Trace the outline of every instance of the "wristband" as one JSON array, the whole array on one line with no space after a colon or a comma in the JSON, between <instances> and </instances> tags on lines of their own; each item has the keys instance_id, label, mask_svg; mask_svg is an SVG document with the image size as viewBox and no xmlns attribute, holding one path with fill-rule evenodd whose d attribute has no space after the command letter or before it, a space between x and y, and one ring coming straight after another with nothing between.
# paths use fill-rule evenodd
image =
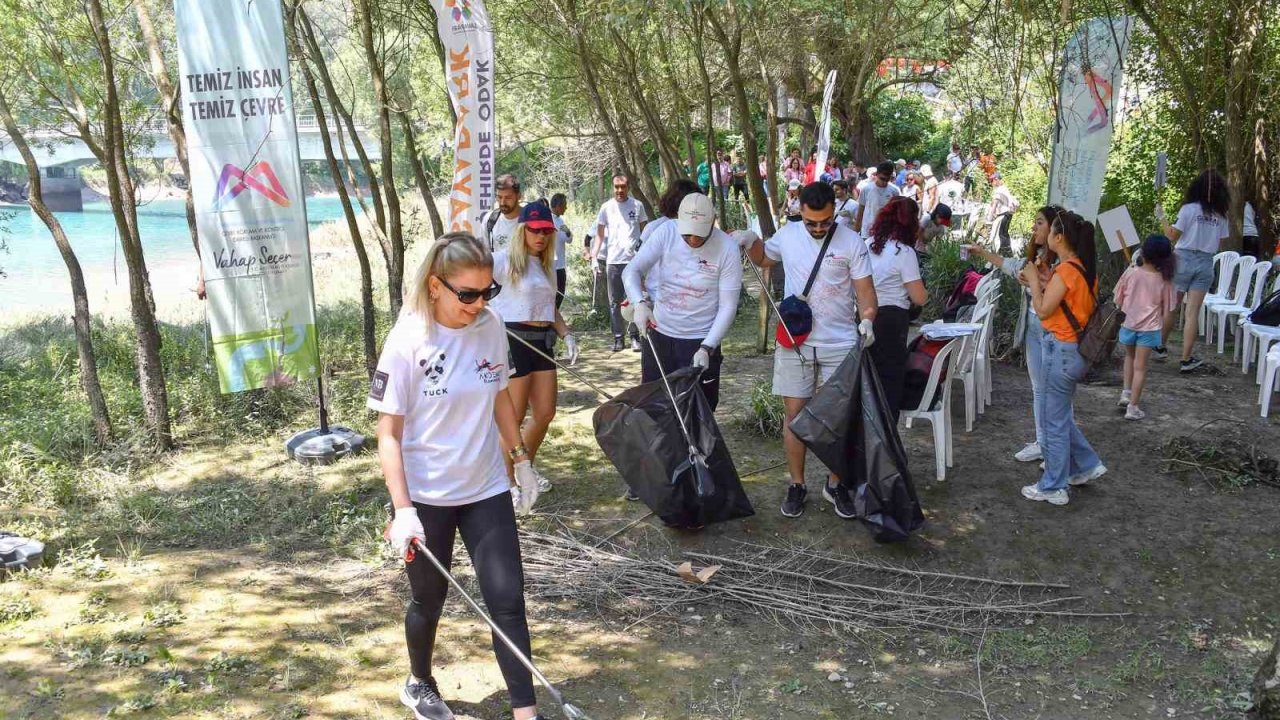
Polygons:
<instances>
[{"instance_id":1,"label":"wristband","mask_svg":"<svg viewBox=\"0 0 1280 720\"><path fill-rule=\"evenodd\" d=\"M513 461L518 457L528 455L527 449L523 443L521 443L513 447L508 453L508 457Z\"/></svg>"},{"instance_id":2,"label":"wristband","mask_svg":"<svg viewBox=\"0 0 1280 720\"><path fill-rule=\"evenodd\" d=\"M700 349L704 350L710 354L715 352L715 348L711 346L704 344L700 344Z\"/></svg>"}]
</instances>

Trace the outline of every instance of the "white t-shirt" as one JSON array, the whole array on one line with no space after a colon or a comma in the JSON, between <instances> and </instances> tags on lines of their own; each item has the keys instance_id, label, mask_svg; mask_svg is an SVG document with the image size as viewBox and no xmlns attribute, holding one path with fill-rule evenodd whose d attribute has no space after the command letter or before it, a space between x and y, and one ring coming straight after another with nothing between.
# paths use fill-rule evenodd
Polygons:
<instances>
[{"instance_id":1,"label":"white t-shirt","mask_svg":"<svg viewBox=\"0 0 1280 720\"><path fill-rule=\"evenodd\" d=\"M869 235L870 229L874 222L876 214L894 197L901 195L900 189L892 183L888 183L885 187L881 188L874 181L863 190L858 202L865 208L860 233L864 237Z\"/></svg>"},{"instance_id":2,"label":"white t-shirt","mask_svg":"<svg viewBox=\"0 0 1280 720\"><path fill-rule=\"evenodd\" d=\"M721 230L715 228L702 247L692 249L678 232L678 223L668 221L647 240L623 273L623 281L629 299L636 303L640 298L640 277L650 279L657 275L658 292L654 307L654 318L658 331L669 337L680 339L697 339L712 347L718 346L732 324L736 314L742 283L742 265L737 242Z\"/></svg>"},{"instance_id":3,"label":"white t-shirt","mask_svg":"<svg viewBox=\"0 0 1280 720\"><path fill-rule=\"evenodd\" d=\"M955 174L960 173L963 168L963 161L959 154L952 152L947 157L947 166L950 173Z\"/></svg>"},{"instance_id":4,"label":"white t-shirt","mask_svg":"<svg viewBox=\"0 0 1280 720\"><path fill-rule=\"evenodd\" d=\"M1229 225L1226 218L1209 211L1205 211L1199 203L1189 203L1181 206L1173 226L1183 233L1175 245L1179 249L1195 250L1211 254L1219 252L1221 241L1229 236Z\"/></svg>"},{"instance_id":5,"label":"white t-shirt","mask_svg":"<svg viewBox=\"0 0 1280 720\"><path fill-rule=\"evenodd\" d=\"M510 276L510 265L509 250L503 249L494 254L493 276L495 281L503 287L489 305L499 314L504 322L554 322L556 288L554 276L549 279L537 257L530 255L527 259L525 271L517 284Z\"/></svg>"},{"instance_id":6,"label":"white t-shirt","mask_svg":"<svg viewBox=\"0 0 1280 720\"><path fill-rule=\"evenodd\" d=\"M940 195L935 191L939 187L939 183L935 177L931 176L925 180L922 210L926 213L931 212L939 201Z\"/></svg>"},{"instance_id":7,"label":"white t-shirt","mask_svg":"<svg viewBox=\"0 0 1280 720\"><path fill-rule=\"evenodd\" d=\"M1245 202L1243 210L1242 236L1249 237L1255 237L1259 234L1256 222L1256 213L1254 208L1250 202Z\"/></svg>"},{"instance_id":8,"label":"white t-shirt","mask_svg":"<svg viewBox=\"0 0 1280 720\"><path fill-rule=\"evenodd\" d=\"M857 194L857 198L861 203L862 194L866 189L868 187L874 185L874 180L868 177L858 182L855 188Z\"/></svg>"},{"instance_id":9,"label":"white t-shirt","mask_svg":"<svg viewBox=\"0 0 1280 720\"><path fill-rule=\"evenodd\" d=\"M434 324L428 337L423 316L407 312L400 317L384 344L366 405L372 410L405 417L401 451L409 493L414 502L440 506L457 506L476 502L507 492L509 487L494 412L496 397L508 385L508 342L500 317L486 309L472 324L457 330Z\"/></svg>"},{"instance_id":10,"label":"white t-shirt","mask_svg":"<svg viewBox=\"0 0 1280 720\"><path fill-rule=\"evenodd\" d=\"M954 210L958 210L958 205L962 200L964 193L964 187L962 182L957 180L948 180L938 184L938 203L947 205Z\"/></svg>"},{"instance_id":11,"label":"white t-shirt","mask_svg":"<svg viewBox=\"0 0 1280 720\"><path fill-rule=\"evenodd\" d=\"M918 257L914 249L900 244L895 240L887 240L879 256L872 251L869 256L873 274L879 307L895 306L909 310L911 305L905 285L907 282L921 280Z\"/></svg>"},{"instance_id":12,"label":"white t-shirt","mask_svg":"<svg viewBox=\"0 0 1280 720\"><path fill-rule=\"evenodd\" d=\"M853 223L859 206L858 202L850 198L843 200L835 199L835 214L837 223L843 226L852 228Z\"/></svg>"},{"instance_id":13,"label":"white t-shirt","mask_svg":"<svg viewBox=\"0 0 1280 720\"><path fill-rule=\"evenodd\" d=\"M556 228L555 238L556 256L554 269L563 271L566 267L566 248L572 239L570 230L563 220L561 216L552 213L553 221Z\"/></svg>"},{"instance_id":14,"label":"white t-shirt","mask_svg":"<svg viewBox=\"0 0 1280 720\"><path fill-rule=\"evenodd\" d=\"M597 226L606 225L606 234L609 239L607 250L607 264L624 264L630 261L634 255L632 248L641 235L641 225L648 220L644 206L631 196L621 204L615 199L611 199L603 204L597 218Z\"/></svg>"},{"instance_id":15,"label":"white t-shirt","mask_svg":"<svg viewBox=\"0 0 1280 720\"><path fill-rule=\"evenodd\" d=\"M659 257L655 264L642 273L644 290L652 301L657 302L660 278L661 257ZM642 250L644 244L648 242L658 230L667 224L673 222L671 218L660 216L646 225L641 234Z\"/></svg>"},{"instance_id":16,"label":"white t-shirt","mask_svg":"<svg viewBox=\"0 0 1280 720\"><path fill-rule=\"evenodd\" d=\"M492 252L506 248L514 231L518 224L519 213L515 218L508 218L499 212L497 219L491 232L487 232L485 237ZM486 228L489 221L489 216L485 216L483 223Z\"/></svg>"},{"instance_id":17,"label":"white t-shirt","mask_svg":"<svg viewBox=\"0 0 1280 720\"><path fill-rule=\"evenodd\" d=\"M871 276L869 252L859 234L848 228L838 226L809 294L809 303L813 317L813 329L803 344L815 347L852 347L856 342L856 298L853 281ZM813 238L801 223L788 223L765 243L764 252L770 259L782 262L785 276L784 294L788 296L802 293L822 245L822 238Z\"/></svg>"}]
</instances>

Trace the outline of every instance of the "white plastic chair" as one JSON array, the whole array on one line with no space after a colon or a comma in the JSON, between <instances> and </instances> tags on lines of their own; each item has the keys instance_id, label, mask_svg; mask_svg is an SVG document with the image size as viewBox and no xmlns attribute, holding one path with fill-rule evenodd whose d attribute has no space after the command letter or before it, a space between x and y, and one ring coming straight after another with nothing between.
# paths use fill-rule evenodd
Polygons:
<instances>
[{"instance_id":1,"label":"white plastic chair","mask_svg":"<svg viewBox=\"0 0 1280 720\"><path fill-rule=\"evenodd\" d=\"M1240 253L1233 251L1223 251L1214 255L1213 262L1213 270L1216 279L1210 292L1206 294L1205 298L1199 313L1199 327L1203 333L1206 321L1206 307L1211 303L1221 302L1228 295L1236 266L1240 259Z\"/></svg>"},{"instance_id":2,"label":"white plastic chair","mask_svg":"<svg viewBox=\"0 0 1280 720\"><path fill-rule=\"evenodd\" d=\"M932 426L935 451L937 481L945 480L946 468L953 466L953 452L951 414L951 397L952 383L956 375L958 350L970 337L952 339L936 354L919 408L912 410L901 410L907 428L911 428L913 419L928 420ZM941 377L945 370L946 378Z\"/></svg>"},{"instance_id":3,"label":"white plastic chair","mask_svg":"<svg viewBox=\"0 0 1280 720\"><path fill-rule=\"evenodd\" d=\"M1280 327L1255 324L1249 321L1248 316L1242 316L1238 324L1238 331L1243 338L1242 357L1242 371L1247 374L1255 357L1258 363L1256 382L1261 384L1264 360L1271 343L1280 340ZM1272 293L1280 291L1280 274L1278 274L1270 289ZM1253 345L1256 340L1259 345L1255 356Z\"/></svg>"},{"instance_id":4,"label":"white plastic chair","mask_svg":"<svg viewBox=\"0 0 1280 720\"><path fill-rule=\"evenodd\" d=\"M967 432L971 432L978 412L984 390L977 364L977 357L984 330L991 312L991 305L985 304L976 308L972 323L983 326L972 334L961 338L962 344L957 353L957 365L956 372L962 381L964 390L965 428Z\"/></svg>"},{"instance_id":5,"label":"white plastic chair","mask_svg":"<svg viewBox=\"0 0 1280 720\"><path fill-rule=\"evenodd\" d=\"M978 414L985 414L985 408L991 404L993 389L993 374L990 361L993 328L1001 293L996 292L989 297L985 316L980 320L975 319L975 322L983 322L983 327L979 332L977 340L974 364L979 389L976 408Z\"/></svg>"},{"instance_id":6,"label":"white plastic chair","mask_svg":"<svg viewBox=\"0 0 1280 720\"><path fill-rule=\"evenodd\" d=\"M1242 272L1242 277L1249 281L1243 285L1244 290L1240 296L1240 302L1232 304L1220 303L1214 305L1207 310L1210 324L1217 327L1217 348L1220 355L1224 352L1226 329L1228 323L1234 326L1233 338L1234 342L1233 358L1239 354L1241 341L1237 318L1247 315L1261 303L1266 286L1266 281L1271 269L1271 262L1256 262L1247 274Z\"/></svg>"},{"instance_id":7,"label":"white plastic chair","mask_svg":"<svg viewBox=\"0 0 1280 720\"><path fill-rule=\"evenodd\" d=\"M1249 284L1253 277L1253 269L1257 261L1252 256L1243 256L1237 260L1234 268L1235 273L1228 288L1228 293L1224 296L1217 298L1206 298L1201 308L1201 331L1207 344L1212 341L1212 322L1215 318L1214 309L1220 306L1240 305L1248 294ZM1219 353L1224 352L1219 348Z\"/></svg>"},{"instance_id":8,"label":"white plastic chair","mask_svg":"<svg viewBox=\"0 0 1280 720\"><path fill-rule=\"evenodd\" d=\"M1276 387L1277 375L1280 375L1280 347L1271 350L1266 356L1265 362L1260 364L1264 366L1263 373L1263 381L1258 401L1261 406L1261 417L1266 418L1269 413L1271 397Z\"/></svg>"}]
</instances>

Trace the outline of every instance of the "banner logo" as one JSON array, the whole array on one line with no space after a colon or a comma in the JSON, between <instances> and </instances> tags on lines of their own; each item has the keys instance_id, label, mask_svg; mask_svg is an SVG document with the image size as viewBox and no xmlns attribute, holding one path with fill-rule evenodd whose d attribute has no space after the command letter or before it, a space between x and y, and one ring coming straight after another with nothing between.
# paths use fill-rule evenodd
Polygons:
<instances>
[{"instance_id":1,"label":"banner logo","mask_svg":"<svg viewBox=\"0 0 1280 720\"><path fill-rule=\"evenodd\" d=\"M468 21L472 19L472 12L470 0L447 0L446 7L452 8L452 16L455 22Z\"/></svg>"},{"instance_id":2,"label":"banner logo","mask_svg":"<svg viewBox=\"0 0 1280 720\"><path fill-rule=\"evenodd\" d=\"M245 171L232 164L224 164L215 192L214 210L220 210L247 189L255 190L276 204L282 207L290 207L291 202L269 163L265 162L258 162Z\"/></svg>"}]
</instances>

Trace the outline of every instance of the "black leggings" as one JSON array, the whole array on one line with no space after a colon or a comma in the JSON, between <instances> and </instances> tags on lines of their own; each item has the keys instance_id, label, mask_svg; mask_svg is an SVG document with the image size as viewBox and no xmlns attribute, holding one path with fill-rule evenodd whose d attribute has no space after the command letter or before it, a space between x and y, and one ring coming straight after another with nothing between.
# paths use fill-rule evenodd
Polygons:
<instances>
[{"instance_id":1,"label":"black leggings","mask_svg":"<svg viewBox=\"0 0 1280 720\"><path fill-rule=\"evenodd\" d=\"M555 270L556 274L557 294L555 302L555 309L560 310L565 294L567 282L567 275L565 267Z\"/></svg>"},{"instance_id":2,"label":"black leggings","mask_svg":"<svg viewBox=\"0 0 1280 720\"><path fill-rule=\"evenodd\" d=\"M530 636L525 614L524 583L521 555L511 495L505 492L487 499L455 508L414 503L426 532L427 546L446 568L451 567L455 532L460 532L471 559L485 605L494 621L528 657L530 653ZM412 674L421 681L432 677L432 658L438 626L449 585L428 560L419 555L405 565L413 596L406 610L405 630ZM536 705L532 674L494 633L492 641L496 657L507 687L513 709Z\"/></svg>"},{"instance_id":3,"label":"black leggings","mask_svg":"<svg viewBox=\"0 0 1280 720\"><path fill-rule=\"evenodd\" d=\"M907 355L907 339L909 332L909 311L897 306L880 306L873 322L875 341L868 351L873 360L884 391L886 401L895 420L898 418L904 392Z\"/></svg>"},{"instance_id":4,"label":"black leggings","mask_svg":"<svg viewBox=\"0 0 1280 720\"><path fill-rule=\"evenodd\" d=\"M702 339L679 339L666 336L651 328L648 335L659 354L657 360L668 374L691 366L693 357L701 347ZM704 371L701 379L703 392L713 412L718 406L721 368L723 356L719 347L709 353L709 365ZM646 383L660 380L662 376L659 370L659 365L653 356L649 341L644 341L641 346L642 382Z\"/></svg>"}]
</instances>

